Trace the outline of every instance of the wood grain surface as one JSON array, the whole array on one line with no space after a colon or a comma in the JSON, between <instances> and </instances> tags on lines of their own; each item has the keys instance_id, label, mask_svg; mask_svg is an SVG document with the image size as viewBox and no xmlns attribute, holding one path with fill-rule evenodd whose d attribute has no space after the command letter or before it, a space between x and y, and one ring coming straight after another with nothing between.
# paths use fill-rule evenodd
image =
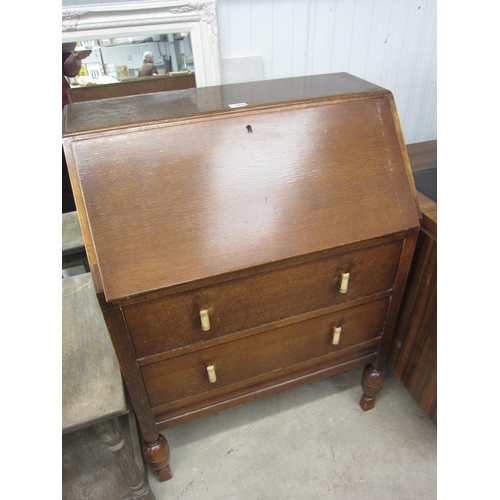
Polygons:
<instances>
[{"instance_id":1,"label":"wood grain surface","mask_svg":"<svg viewBox=\"0 0 500 500\"><path fill-rule=\"evenodd\" d=\"M159 442L158 430L370 362L377 371L386 359L417 236L420 216L414 184L392 93L362 80L343 73L132 96L69 105L65 108L63 140L83 234L99 299L148 450L161 448L162 464L168 458L168 446ZM347 293L339 293L340 274L350 273ZM200 328L200 312L207 309L211 329ZM333 328L342 327L339 345L332 344ZM213 364L217 378L211 382L206 368Z\"/></svg>"},{"instance_id":2,"label":"wood grain surface","mask_svg":"<svg viewBox=\"0 0 500 500\"><path fill-rule=\"evenodd\" d=\"M402 246L402 239L390 243L329 258L321 259L276 271L263 273L202 288L124 307L125 316L137 356L141 358L206 341L232 333L279 321L313 311L352 301L364 297L391 290L394 282ZM201 330L199 311L208 308L211 326L209 331ZM349 287L346 293L339 293L340 273L350 271Z\"/></svg>"},{"instance_id":3,"label":"wood grain surface","mask_svg":"<svg viewBox=\"0 0 500 500\"><path fill-rule=\"evenodd\" d=\"M209 115L213 116L240 113L242 109L266 109L280 107L285 103L297 103L303 105L328 99L365 99L374 96L389 96L390 92L366 81L345 73L330 74L271 80L191 89L105 99L97 101L75 103L64 108L63 115L63 134L67 136L72 134L91 133L95 131L168 121L176 121L195 116ZM230 108L234 104L245 104L244 108Z\"/></svg>"},{"instance_id":4,"label":"wood grain surface","mask_svg":"<svg viewBox=\"0 0 500 500\"><path fill-rule=\"evenodd\" d=\"M107 300L116 300L215 275L226 273L404 230L418 224L411 187L408 180L400 147L392 122L391 106L387 98L283 110L279 113L240 113L223 120L198 120L175 126L166 125L79 140L71 144L94 246L99 248L98 265Z\"/></svg>"},{"instance_id":5,"label":"wood grain surface","mask_svg":"<svg viewBox=\"0 0 500 500\"><path fill-rule=\"evenodd\" d=\"M288 367L291 372L301 368L304 363L313 364L312 360L337 353L345 349L379 337L382 333L389 300L384 299L305 321L299 321L292 325L276 329L210 348L200 350L189 355L176 357L166 361L144 366L141 369L153 408L185 399L184 404L204 398L204 393L226 391L230 385L249 385L272 377L274 372L284 373ZM342 330L339 345L332 345L332 330L333 326L341 326ZM214 364L218 380L214 383L209 382L206 370L208 364ZM358 355L355 351L351 351L351 356L354 360Z\"/></svg>"},{"instance_id":6,"label":"wood grain surface","mask_svg":"<svg viewBox=\"0 0 500 500\"><path fill-rule=\"evenodd\" d=\"M437 204L422 194L417 193L422 214L421 227L404 297L402 302L387 364L433 422L437 425L437 278L438 271L437 258ZM437 141L429 141L407 147L412 168L422 169L437 168Z\"/></svg>"},{"instance_id":7,"label":"wood grain surface","mask_svg":"<svg viewBox=\"0 0 500 500\"><path fill-rule=\"evenodd\" d=\"M166 75L160 75L150 78L128 79L120 82L101 85L95 85L83 87L73 87L68 91L69 103L83 102L142 94L169 91L192 88L196 88L196 82L194 73L189 74L176 76Z\"/></svg>"}]
</instances>

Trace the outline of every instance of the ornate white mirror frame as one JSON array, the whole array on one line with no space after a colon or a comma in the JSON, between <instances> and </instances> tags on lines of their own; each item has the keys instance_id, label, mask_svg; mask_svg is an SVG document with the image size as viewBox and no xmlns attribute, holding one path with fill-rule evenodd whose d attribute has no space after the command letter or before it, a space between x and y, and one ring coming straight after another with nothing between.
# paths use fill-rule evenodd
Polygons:
<instances>
[{"instance_id":1,"label":"ornate white mirror frame","mask_svg":"<svg viewBox=\"0 0 500 500\"><path fill-rule=\"evenodd\" d=\"M194 59L196 82L197 87L221 85L221 73L216 0L204 0L197 2L191 2L187 0L144 0L139 2L115 3L62 7L62 43L84 40L116 38L182 32L190 32Z\"/></svg>"}]
</instances>

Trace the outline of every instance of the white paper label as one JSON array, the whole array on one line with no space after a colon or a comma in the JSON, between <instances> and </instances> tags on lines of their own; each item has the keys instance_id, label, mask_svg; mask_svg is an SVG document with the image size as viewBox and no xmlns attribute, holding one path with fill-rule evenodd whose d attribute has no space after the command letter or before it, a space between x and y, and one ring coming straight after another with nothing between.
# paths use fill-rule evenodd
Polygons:
<instances>
[{"instance_id":1,"label":"white paper label","mask_svg":"<svg viewBox=\"0 0 500 500\"><path fill-rule=\"evenodd\" d=\"M236 108L243 107L247 106L247 103L237 103L233 104L229 104L229 107L232 108Z\"/></svg>"}]
</instances>

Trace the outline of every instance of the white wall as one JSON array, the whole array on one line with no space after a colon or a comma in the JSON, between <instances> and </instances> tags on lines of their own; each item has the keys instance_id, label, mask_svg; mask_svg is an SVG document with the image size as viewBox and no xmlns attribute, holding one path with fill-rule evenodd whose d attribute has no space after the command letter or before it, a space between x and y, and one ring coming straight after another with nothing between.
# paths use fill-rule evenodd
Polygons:
<instances>
[{"instance_id":1,"label":"white wall","mask_svg":"<svg viewBox=\"0 0 500 500\"><path fill-rule=\"evenodd\" d=\"M222 59L261 56L263 60L264 79L270 79L345 71L391 90L394 95L407 144L437 139L437 76L436 59L437 43L436 0L218 0L220 46ZM62 0L63 5L76 5L110 3L114 0Z\"/></svg>"},{"instance_id":2,"label":"white wall","mask_svg":"<svg viewBox=\"0 0 500 500\"><path fill-rule=\"evenodd\" d=\"M264 79L270 79L345 71L391 90L394 94L406 142L411 143L437 139L436 44L436 0L218 0L219 26L222 59L255 56L263 57Z\"/></svg>"}]
</instances>

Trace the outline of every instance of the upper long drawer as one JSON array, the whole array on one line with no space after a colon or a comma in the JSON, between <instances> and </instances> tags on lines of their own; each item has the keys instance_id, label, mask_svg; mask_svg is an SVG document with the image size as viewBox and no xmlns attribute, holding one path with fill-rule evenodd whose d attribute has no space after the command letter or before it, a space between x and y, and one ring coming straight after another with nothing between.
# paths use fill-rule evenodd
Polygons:
<instances>
[{"instance_id":1,"label":"upper long drawer","mask_svg":"<svg viewBox=\"0 0 500 500\"><path fill-rule=\"evenodd\" d=\"M124 311L137 356L141 358L277 321L308 312L344 303L391 289L396 275L403 240L396 241L332 257L320 259L278 270L247 277L124 307ZM207 310L210 329L205 332L202 328L200 314L201 310ZM340 292L341 276L345 273L350 273L346 292Z\"/></svg>"}]
</instances>

